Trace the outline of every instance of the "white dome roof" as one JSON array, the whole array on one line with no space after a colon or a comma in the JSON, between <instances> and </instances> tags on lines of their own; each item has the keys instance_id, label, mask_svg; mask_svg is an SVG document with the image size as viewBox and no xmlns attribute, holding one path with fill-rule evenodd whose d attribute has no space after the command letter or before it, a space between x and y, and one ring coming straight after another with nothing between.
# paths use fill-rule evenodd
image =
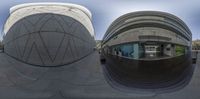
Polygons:
<instances>
[{"instance_id":1,"label":"white dome roof","mask_svg":"<svg viewBox=\"0 0 200 99\"><path fill-rule=\"evenodd\" d=\"M6 22L4 26L4 31L5 35L12 26L14 24L21 19L22 19L28 16L38 14L46 13L50 13L62 15L71 17L83 24L88 30L93 37L94 35L94 29L91 22L92 18L91 12L86 8L80 5L73 4L67 3L57 3L48 2L44 3L27 3L14 6L11 8L10 9L10 15Z\"/></svg>"},{"instance_id":2,"label":"white dome roof","mask_svg":"<svg viewBox=\"0 0 200 99\"><path fill-rule=\"evenodd\" d=\"M14 6L10 8L10 14L15 11L21 8L23 8L33 6L49 6L47 5L51 6L53 5L56 6L64 6L77 8L81 10L86 14L87 14L90 19L92 18L92 15L90 11L86 8L80 5L68 3L58 3L48 2L45 2L41 3L27 3Z\"/></svg>"}]
</instances>

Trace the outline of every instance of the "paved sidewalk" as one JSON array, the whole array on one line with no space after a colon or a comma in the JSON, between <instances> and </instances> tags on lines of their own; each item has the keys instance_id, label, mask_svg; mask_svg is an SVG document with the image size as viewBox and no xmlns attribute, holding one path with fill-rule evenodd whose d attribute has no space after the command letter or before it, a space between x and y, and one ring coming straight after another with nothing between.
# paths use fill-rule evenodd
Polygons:
<instances>
[{"instance_id":1,"label":"paved sidewalk","mask_svg":"<svg viewBox=\"0 0 200 99\"><path fill-rule=\"evenodd\" d=\"M140 91L130 92L124 92L111 87L106 80L104 76L104 72L103 71L102 66L99 61L99 55L96 51L87 57L73 64L60 67L37 67L25 64L21 62L15 60L8 56L3 53L0 53L0 99L59 99L67 99L76 98L80 99L89 98L93 99L96 98L104 98L109 99L107 98L136 99L199 99L200 95L199 93L200 91L200 59L198 60L198 64L195 68L193 76L189 84L185 87L175 92L159 94L154 92L144 92Z\"/></svg>"}]
</instances>

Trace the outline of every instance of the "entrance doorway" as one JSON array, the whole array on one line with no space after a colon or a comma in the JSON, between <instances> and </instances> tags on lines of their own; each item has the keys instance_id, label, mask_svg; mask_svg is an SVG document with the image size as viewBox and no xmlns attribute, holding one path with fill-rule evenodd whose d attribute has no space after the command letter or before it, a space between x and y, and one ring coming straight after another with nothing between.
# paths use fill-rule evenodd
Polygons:
<instances>
[{"instance_id":1,"label":"entrance doorway","mask_svg":"<svg viewBox=\"0 0 200 99\"><path fill-rule=\"evenodd\" d=\"M159 56L161 51L161 46L159 45L144 45L145 51L145 57L155 58Z\"/></svg>"}]
</instances>

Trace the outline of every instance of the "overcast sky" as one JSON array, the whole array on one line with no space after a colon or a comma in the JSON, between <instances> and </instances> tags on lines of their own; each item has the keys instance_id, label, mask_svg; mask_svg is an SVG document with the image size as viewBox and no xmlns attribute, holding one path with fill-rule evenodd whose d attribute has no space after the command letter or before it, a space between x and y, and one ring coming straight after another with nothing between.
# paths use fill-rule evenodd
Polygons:
<instances>
[{"instance_id":1,"label":"overcast sky","mask_svg":"<svg viewBox=\"0 0 200 99\"><path fill-rule=\"evenodd\" d=\"M103 36L110 24L117 18L122 15L130 12L139 11L150 10L167 12L175 15L182 19L188 26L192 32L193 34L193 40L198 39L200 39L200 0L97 0L47 0L3 0L5 1L1 1L0 8L0 30L2 31L3 24L4 24L9 14L9 8L15 5L23 3L42 2L62 2L79 4L84 6L88 8L91 12L93 16L93 20L92 20L95 30L95 38L98 39L102 39Z\"/></svg>"}]
</instances>

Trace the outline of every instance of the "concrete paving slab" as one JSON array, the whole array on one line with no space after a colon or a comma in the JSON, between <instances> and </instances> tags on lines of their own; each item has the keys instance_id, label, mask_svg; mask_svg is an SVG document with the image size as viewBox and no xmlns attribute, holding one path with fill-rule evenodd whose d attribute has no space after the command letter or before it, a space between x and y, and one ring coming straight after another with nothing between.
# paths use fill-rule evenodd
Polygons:
<instances>
[{"instance_id":1,"label":"concrete paving slab","mask_svg":"<svg viewBox=\"0 0 200 99\"><path fill-rule=\"evenodd\" d=\"M39 67L25 64L10 57L3 53L0 53L0 98L3 99L67 99L71 98L84 99L104 98L109 99L107 98L128 99L199 99L200 95L200 78L199 80L200 72L200 58L197 62L198 66L197 64L195 67L194 73L190 82L190 83L183 88L179 90L168 93L164 93L160 94L155 92L137 91L129 92L123 91L112 87L107 80L104 73L103 67L99 60L99 55L97 52L93 52L93 53L81 60L69 65L58 67Z\"/></svg>"}]
</instances>

